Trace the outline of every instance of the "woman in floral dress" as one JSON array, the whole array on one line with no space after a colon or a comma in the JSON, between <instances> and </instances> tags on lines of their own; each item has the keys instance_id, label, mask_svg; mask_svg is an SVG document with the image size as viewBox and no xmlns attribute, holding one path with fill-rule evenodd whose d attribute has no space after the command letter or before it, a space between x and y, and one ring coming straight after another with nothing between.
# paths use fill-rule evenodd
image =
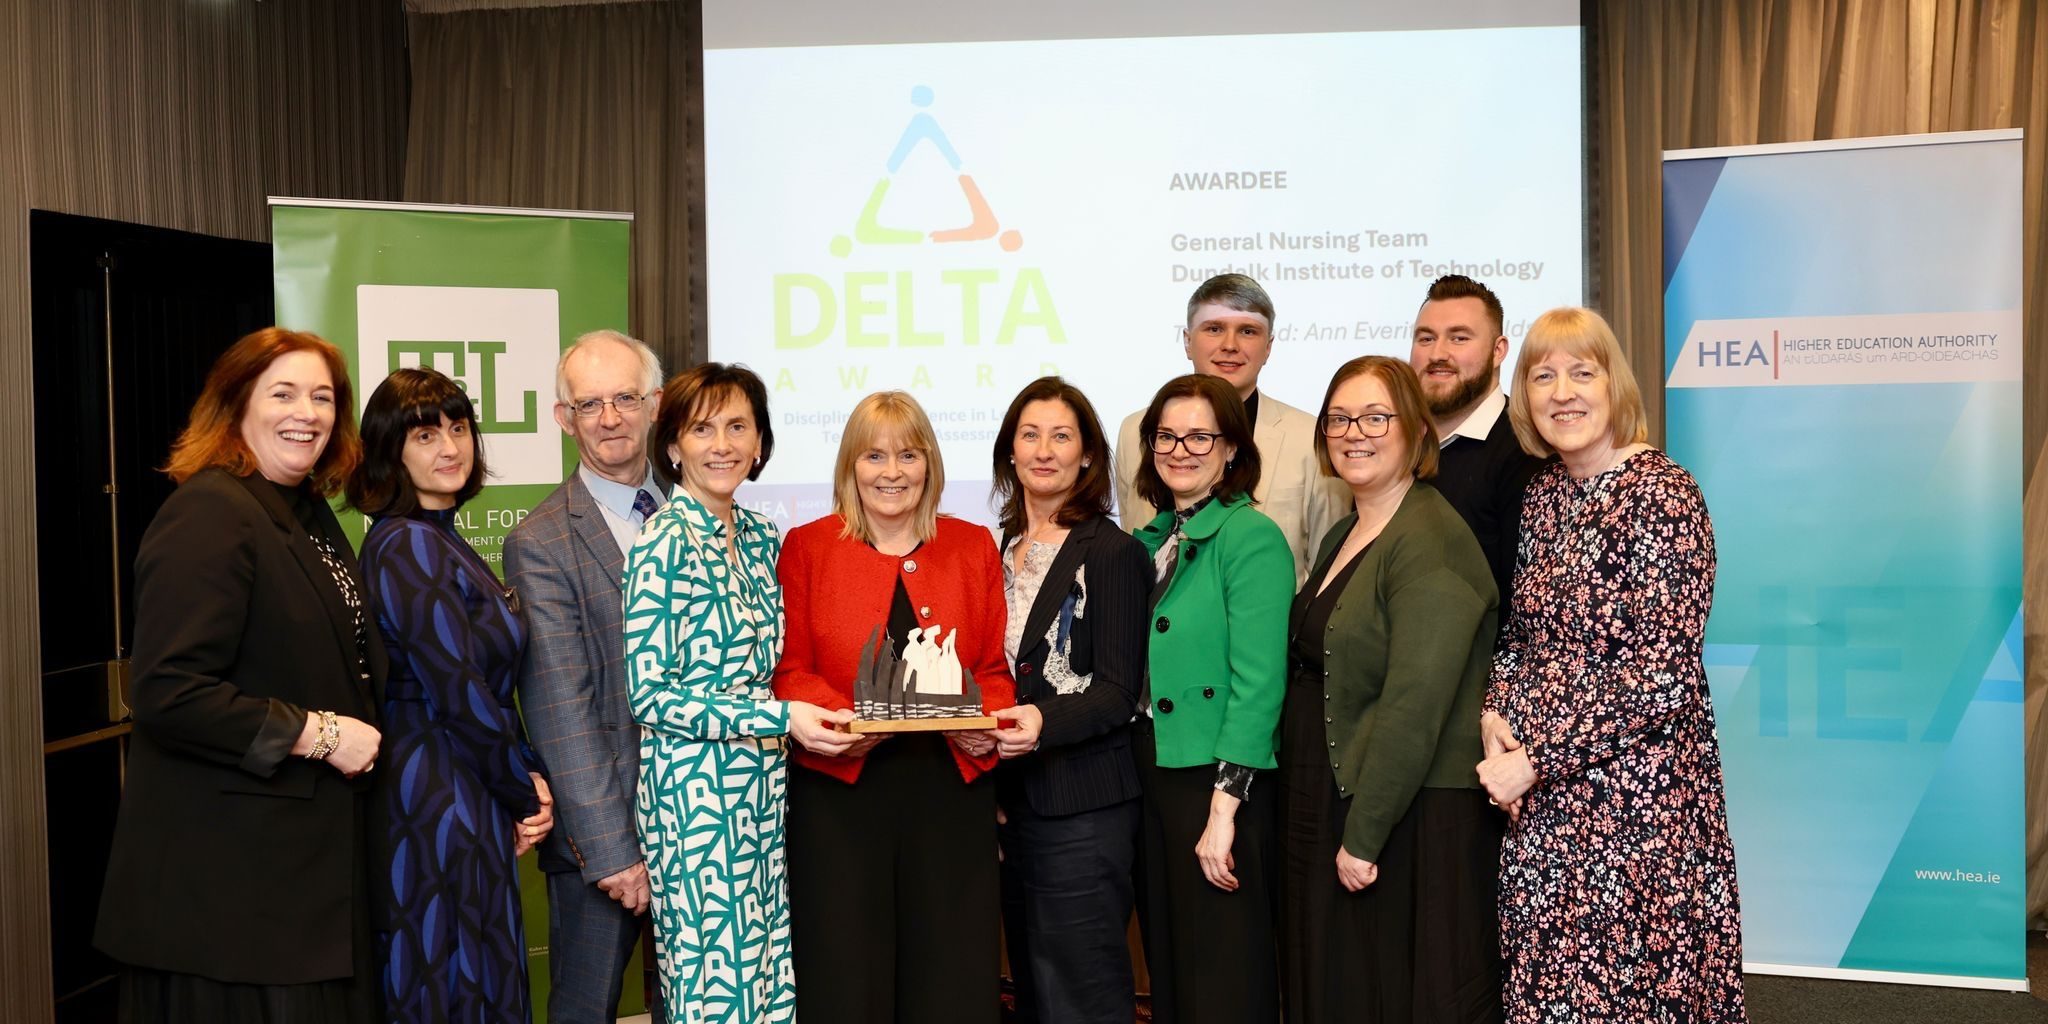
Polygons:
<instances>
[{"instance_id":1,"label":"woman in floral dress","mask_svg":"<svg viewBox=\"0 0 2048 1024\"><path fill-rule=\"evenodd\" d=\"M832 728L853 715L774 699L770 685L783 642L783 606L775 569L781 543L772 520L733 503L739 483L758 477L774 446L764 385L748 370L709 362L671 380L661 395L652 446L678 483L668 504L648 520L627 561L625 595L626 660L631 708L643 729L635 816L649 875L663 999L673 1019L710 1024L752 1024L793 1019L794 1000L783 830L786 789L786 735L814 750L837 753L855 738Z\"/></svg>"},{"instance_id":2,"label":"woman in floral dress","mask_svg":"<svg viewBox=\"0 0 2048 1024\"><path fill-rule=\"evenodd\" d=\"M1661 451L1650 448L1638 388L1610 327L1590 309L1549 311L1530 326L1518 363L1509 412L1522 446L1537 456L1561 456L1533 479L1525 498L1510 618L1497 651L1481 723L1487 757L1477 769L1490 797L1514 819L1501 854L1500 911L1508 1022L1619 1021L1744 1022L1739 904L1714 722L1701 653L1716 571L1712 526L1695 480Z\"/></svg>"}]
</instances>

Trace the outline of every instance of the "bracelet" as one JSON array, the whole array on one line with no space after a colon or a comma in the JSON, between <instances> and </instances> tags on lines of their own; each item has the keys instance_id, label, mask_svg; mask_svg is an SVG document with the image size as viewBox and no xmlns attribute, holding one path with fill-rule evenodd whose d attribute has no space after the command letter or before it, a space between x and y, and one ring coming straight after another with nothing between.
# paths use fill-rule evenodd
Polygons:
<instances>
[{"instance_id":1,"label":"bracelet","mask_svg":"<svg viewBox=\"0 0 2048 1024\"><path fill-rule=\"evenodd\" d=\"M339 747L340 733L337 716L333 711L321 710L313 713L321 717L319 733L311 750L305 755L308 760L324 761Z\"/></svg>"}]
</instances>

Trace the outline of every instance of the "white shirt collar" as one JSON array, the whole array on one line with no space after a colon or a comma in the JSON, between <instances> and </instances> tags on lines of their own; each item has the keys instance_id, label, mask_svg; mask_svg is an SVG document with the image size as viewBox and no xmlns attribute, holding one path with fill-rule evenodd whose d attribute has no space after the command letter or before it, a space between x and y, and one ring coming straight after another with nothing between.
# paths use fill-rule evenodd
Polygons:
<instances>
[{"instance_id":1,"label":"white shirt collar","mask_svg":"<svg viewBox=\"0 0 2048 1024\"><path fill-rule=\"evenodd\" d=\"M1460 436L1484 442L1501 415L1506 411L1507 395L1497 389L1478 405L1458 426L1441 439L1440 447L1447 446Z\"/></svg>"}]
</instances>

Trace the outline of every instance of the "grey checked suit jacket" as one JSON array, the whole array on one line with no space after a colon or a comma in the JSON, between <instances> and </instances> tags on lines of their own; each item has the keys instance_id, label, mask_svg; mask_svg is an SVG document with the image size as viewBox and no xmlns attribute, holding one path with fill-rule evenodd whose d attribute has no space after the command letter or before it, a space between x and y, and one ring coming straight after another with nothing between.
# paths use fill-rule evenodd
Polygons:
<instances>
[{"instance_id":1,"label":"grey checked suit jacket","mask_svg":"<svg viewBox=\"0 0 2048 1024\"><path fill-rule=\"evenodd\" d=\"M517 687L528 734L548 768L557 823L540 851L540 867L548 872L577 870L590 884L642 861L634 823L640 729L630 713L624 667L622 572L625 557L593 497L575 472L506 536L504 555L506 580L525 606L530 637Z\"/></svg>"}]
</instances>

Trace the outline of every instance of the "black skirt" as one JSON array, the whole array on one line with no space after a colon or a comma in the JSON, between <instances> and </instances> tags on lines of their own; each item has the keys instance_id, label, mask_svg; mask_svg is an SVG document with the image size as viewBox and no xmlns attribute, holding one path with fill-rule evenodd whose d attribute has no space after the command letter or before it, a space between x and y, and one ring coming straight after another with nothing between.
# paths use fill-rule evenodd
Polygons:
<instances>
[{"instance_id":1,"label":"black skirt","mask_svg":"<svg viewBox=\"0 0 2048 1024\"><path fill-rule=\"evenodd\" d=\"M1339 796L1327 752L1323 681L1319 667L1310 673L1297 670L1290 682L1283 712L1281 754L1281 979L1289 1024L1333 1022L1423 1022L1457 1024L1501 1021L1500 960L1495 898L1503 817L1477 789L1423 788L1390 834L1378 858L1378 881L1360 893L1348 893L1337 879L1335 863L1351 798Z\"/></svg>"},{"instance_id":2,"label":"black skirt","mask_svg":"<svg viewBox=\"0 0 2048 1024\"><path fill-rule=\"evenodd\" d=\"M121 1024L184 1024L201 1021L222 1024L369 1024L379 1014L379 970L369 912L369 853L359 842L354 853L351 916L353 976L306 983L271 985L226 982L198 975L124 965L120 973L118 1018ZM365 835L367 812L366 797L354 799L355 835ZM250 893L242 898L290 901L290 895Z\"/></svg>"}]
</instances>

